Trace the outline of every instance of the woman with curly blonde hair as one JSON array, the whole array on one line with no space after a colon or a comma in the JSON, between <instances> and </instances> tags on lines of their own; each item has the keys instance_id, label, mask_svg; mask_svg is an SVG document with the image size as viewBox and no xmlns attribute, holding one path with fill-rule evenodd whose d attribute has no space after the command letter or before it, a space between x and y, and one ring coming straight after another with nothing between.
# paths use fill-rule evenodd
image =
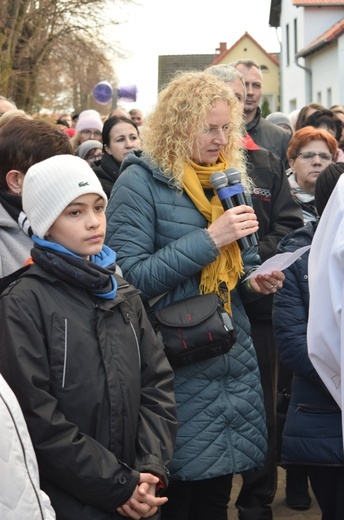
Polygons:
<instances>
[{"instance_id":1,"label":"woman with curly blonde hair","mask_svg":"<svg viewBox=\"0 0 344 520\"><path fill-rule=\"evenodd\" d=\"M169 467L171 481L166 493L169 499L162 509L162 520L226 520L233 474L263 466L266 449L266 430L261 386L255 351L250 336L250 327L239 293L245 298L257 298L253 293L271 294L281 287L284 275L279 272L251 278L249 283L239 283L240 278L260 262L254 247L242 254L236 241L258 230L257 218L251 206L243 205L225 211L210 182L210 175L233 166L241 171L244 184L248 185L242 147L242 118L234 95L222 81L205 72L188 72L177 75L160 94L155 109L145 120L145 135L142 152L131 152L122 162L122 172L112 191L107 214L108 221L107 244L117 251L117 258L126 279L139 288L153 324L156 312L169 304L198 294L217 293L236 323L237 343L228 353L175 368L175 391L178 410L179 430L173 459Z\"/></svg>"},{"instance_id":2,"label":"woman with curly blonde hair","mask_svg":"<svg viewBox=\"0 0 344 520\"><path fill-rule=\"evenodd\" d=\"M200 142L205 135L211 135L203 124L211 106L220 101L229 105L231 113L230 121L223 130L224 136L224 142L221 146L221 153L230 166L236 166L245 175L245 164L241 142L241 137L243 133L243 125L242 116L232 94L227 92L225 86L214 96L213 84L207 74L204 79L202 87L202 96L193 96L192 91L199 86L199 74L190 72L187 85L179 91L174 89L174 83L172 83L160 94L159 101L154 112L145 119L145 141L143 149L154 165L158 166L169 177L173 178L176 183L181 186L184 173L184 162L190 162L195 150L195 146L199 148ZM182 75L179 81L186 81ZM188 92L190 99L185 98ZM231 139L226 139L230 133ZM173 103L170 101L173 94Z\"/></svg>"}]
</instances>

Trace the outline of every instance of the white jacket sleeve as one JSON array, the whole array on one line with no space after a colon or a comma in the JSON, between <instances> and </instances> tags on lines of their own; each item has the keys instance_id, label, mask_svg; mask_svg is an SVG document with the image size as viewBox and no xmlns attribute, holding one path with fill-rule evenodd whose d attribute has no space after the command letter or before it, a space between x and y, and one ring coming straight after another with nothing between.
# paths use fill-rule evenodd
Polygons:
<instances>
[{"instance_id":1,"label":"white jacket sleeve","mask_svg":"<svg viewBox=\"0 0 344 520\"><path fill-rule=\"evenodd\" d=\"M55 512L53 508L52 507L50 500L47 494L40 490L40 497L42 505L43 505L44 515L45 520L55 520L56 518Z\"/></svg>"},{"instance_id":2,"label":"white jacket sleeve","mask_svg":"<svg viewBox=\"0 0 344 520\"><path fill-rule=\"evenodd\" d=\"M309 260L309 275L310 303L307 336L309 357L322 380L338 404L342 409L343 397L343 387L341 383L343 378L344 364L342 353L344 349L344 317L342 312L344 300L344 176L341 176L330 198L322 215L313 240Z\"/></svg>"},{"instance_id":3,"label":"white jacket sleeve","mask_svg":"<svg viewBox=\"0 0 344 520\"><path fill-rule=\"evenodd\" d=\"M50 503L49 497L40 489L37 461L23 414L14 393L0 374L0 516L1 520L51 520L55 520L55 513Z\"/></svg>"}]
</instances>

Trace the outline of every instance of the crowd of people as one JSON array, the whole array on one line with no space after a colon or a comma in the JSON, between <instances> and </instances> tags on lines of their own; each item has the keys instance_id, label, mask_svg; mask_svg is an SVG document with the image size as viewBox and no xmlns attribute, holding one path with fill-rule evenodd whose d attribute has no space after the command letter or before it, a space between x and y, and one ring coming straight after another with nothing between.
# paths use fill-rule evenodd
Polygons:
<instances>
[{"instance_id":1,"label":"crowd of people","mask_svg":"<svg viewBox=\"0 0 344 520\"><path fill-rule=\"evenodd\" d=\"M311 507L310 484L325 520L342 520L344 513L344 461L341 404L341 289L329 268L343 276L340 232L344 189L344 106L311 103L290 114L275 112L264 118L260 109L264 78L257 62L243 58L229 64L176 74L159 94L155 107L146 117L138 108L127 111L117 108L105 117L93 109L61 114L52 122L40 120L17 108L13 101L0 96L0 369L1 464L17 487L2 486L0 493L0 518L11 519L103 520L151 518L165 520L226 520L234 475L240 474L242 482L235 504L239 520L272 520L278 464L286 470L286 504L297 511ZM184 350L195 348L183 334L182 321L193 327L191 337L205 325L210 345L214 340L206 308L194 319L190 301L214 293L227 335L229 318L234 325L235 344L227 350L213 349L200 360L191 356L176 366L166 354L157 316L183 302L187 315L178 310L178 342ZM281 252L294 252L305 245L310 248L286 269L254 274L261 264ZM287 402L281 427L277 422L277 396L282 392ZM259 245L243 246L245 237L257 236ZM232 186L229 178L233 170L240 173L240 182ZM329 342L321 320L334 329ZM246 194L239 204L233 202L240 193Z\"/></svg>"}]
</instances>

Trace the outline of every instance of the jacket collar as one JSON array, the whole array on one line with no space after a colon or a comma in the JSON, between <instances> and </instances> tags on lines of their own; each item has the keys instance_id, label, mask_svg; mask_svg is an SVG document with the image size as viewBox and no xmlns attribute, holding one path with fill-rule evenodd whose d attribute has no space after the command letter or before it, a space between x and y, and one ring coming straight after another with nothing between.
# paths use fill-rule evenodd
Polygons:
<instances>
[{"instance_id":1,"label":"jacket collar","mask_svg":"<svg viewBox=\"0 0 344 520\"><path fill-rule=\"evenodd\" d=\"M253 120L246 124L246 130L249 131L255 128L258 124L261 118L261 109L258 105L255 116Z\"/></svg>"},{"instance_id":2,"label":"jacket collar","mask_svg":"<svg viewBox=\"0 0 344 520\"><path fill-rule=\"evenodd\" d=\"M142 167L152 174L153 177L161 182L162 182L171 186L174 186L174 181L164 176L160 169L152 164L141 150L134 150L128 154L122 163L120 172L122 173L125 169L134 164L138 165Z\"/></svg>"},{"instance_id":3,"label":"jacket collar","mask_svg":"<svg viewBox=\"0 0 344 520\"><path fill-rule=\"evenodd\" d=\"M19 282L22 277L38 277L51 284L61 283L60 279L54 275L45 271L35 264L29 264L7 276L0 279L0 294L7 289ZM117 274L114 274L117 284L117 290L116 297L112 300L106 300L97 297L90 294L90 297L97 302L98 307L103 309L108 310L116 306L125 300L131 298L140 294L141 292Z\"/></svg>"}]
</instances>

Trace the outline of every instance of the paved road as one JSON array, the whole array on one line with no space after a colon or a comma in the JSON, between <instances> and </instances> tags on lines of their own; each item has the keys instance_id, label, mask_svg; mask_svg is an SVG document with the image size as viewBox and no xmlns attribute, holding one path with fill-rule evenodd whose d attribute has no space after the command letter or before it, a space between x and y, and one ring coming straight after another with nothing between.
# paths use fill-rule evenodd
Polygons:
<instances>
[{"instance_id":1,"label":"paved road","mask_svg":"<svg viewBox=\"0 0 344 520\"><path fill-rule=\"evenodd\" d=\"M285 473L283 469L279 467L279 473L278 487L273 506L273 520L287 520L292 518L294 520L321 520L321 512L311 491L312 499L312 504L310 509L302 512L296 511L287 507L285 501ZM237 511L234 505L235 500L241 485L241 480L240 476L236 476L233 483L232 498L229 507L228 520L237 520Z\"/></svg>"}]
</instances>

